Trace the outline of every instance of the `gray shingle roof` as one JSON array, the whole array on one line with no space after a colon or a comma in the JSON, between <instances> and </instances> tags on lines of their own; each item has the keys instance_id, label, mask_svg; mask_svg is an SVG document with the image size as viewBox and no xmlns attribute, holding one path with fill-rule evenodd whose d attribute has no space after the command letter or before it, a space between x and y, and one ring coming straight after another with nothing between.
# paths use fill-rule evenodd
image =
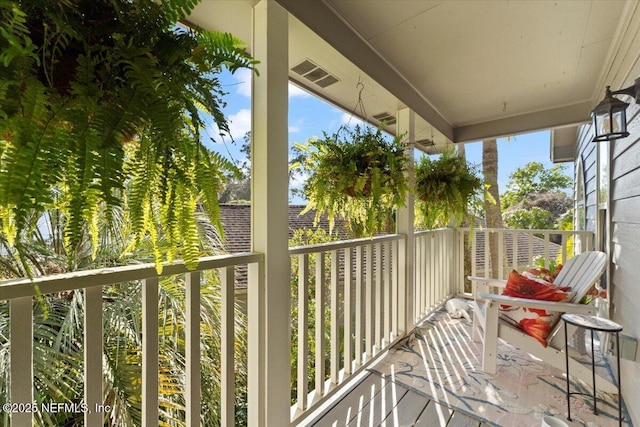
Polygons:
<instances>
[{"instance_id":1,"label":"gray shingle roof","mask_svg":"<svg viewBox=\"0 0 640 427\"><path fill-rule=\"evenodd\" d=\"M225 250L230 253L247 252L251 250L251 205L246 205L221 204L220 207L220 217L225 236ZM290 205L288 214L289 232L288 237L291 238L295 230L300 229L310 229L319 228L329 232L329 224L325 214L324 214L315 227L314 223L315 211L308 212L301 216L300 214L306 206L300 205ZM349 237L343 221L336 219L336 223L333 234L338 236L339 239L348 239Z\"/></svg>"},{"instance_id":2,"label":"gray shingle roof","mask_svg":"<svg viewBox=\"0 0 640 427\"><path fill-rule=\"evenodd\" d=\"M247 252L251 250L251 205L244 205L222 204L220 208L220 217L224 232L224 245L227 253ZM329 231L329 225L326 216L322 217L316 227L314 224L315 210L299 215L306 206L300 205L290 205L288 214L289 228L289 238L291 238L295 230L320 228ZM517 233L517 265L523 266L529 264L531 260L527 233ZM475 233L476 247L476 269L484 270L485 232L477 228ZM507 260L507 265L511 266L513 262L513 238L511 233L505 232L505 248ZM247 288L247 270L245 265L236 269L236 286L240 288ZM336 219L336 225L333 232L341 240L349 239L350 237L343 221ZM533 256L544 255L544 239L533 237ZM560 245L549 241L549 257L555 258L561 249Z\"/></svg>"}]
</instances>

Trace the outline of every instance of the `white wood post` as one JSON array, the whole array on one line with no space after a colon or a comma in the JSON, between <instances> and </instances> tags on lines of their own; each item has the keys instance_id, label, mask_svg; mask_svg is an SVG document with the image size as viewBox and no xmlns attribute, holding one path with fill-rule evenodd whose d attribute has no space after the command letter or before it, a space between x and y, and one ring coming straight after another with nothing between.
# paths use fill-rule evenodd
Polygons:
<instances>
[{"instance_id":1,"label":"white wood post","mask_svg":"<svg viewBox=\"0 0 640 427\"><path fill-rule=\"evenodd\" d=\"M298 335L297 378L297 389L298 407L301 412L307 410L308 388L308 363L309 347L308 343L309 295L309 258L308 254L303 254L298 256Z\"/></svg>"},{"instance_id":2,"label":"white wood post","mask_svg":"<svg viewBox=\"0 0 640 427\"><path fill-rule=\"evenodd\" d=\"M199 271L186 273L185 278L186 296L185 301L186 311L185 350L186 378L186 394L185 398L186 408L186 423L187 427L196 427L201 425L201 377L200 354L200 325L201 319L200 288L201 280Z\"/></svg>"},{"instance_id":3,"label":"white wood post","mask_svg":"<svg viewBox=\"0 0 640 427\"><path fill-rule=\"evenodd\" d=\"M101 285L84 289L85 305L84 322L85 320L84 341L84 398L89 410L84 415L84 425L88 427L96 427L103 426L103 420L104 412L96 409L96 405L103 405L103 344L102 289Z\"/></svg>"},{"instance_id":4,"label":"white wood post","mask_svg":"<svg viewBox=\"0 0 640 427\"><path fill-rule=\"evenodd\" d=\"M33 304L32 297L24 297L11 300L10 305L10 398L9 403L20 404L30 404L34 402L33 387ZM28 426L32 425L32 414L27 411L14 411L10 416L12 425L20 426L21 425Z\"/></svg>"},{"instance_id":5,"label":"white wood post","mask_svg":"<svg viewBox=\"0 0 640 427\"><path fill-rule=\"evenodd\" d=\"M230 266L221 269L222 312L221 331L222 334L221 339L222 346L221 357L221 388L222 392L221 401L221 425L225 427L235 426L235 371L234 367L235 355L235 266Z\"/></svg>"},{"instance_id":6,"label":"white wood post","mask_svg":"<svg viewBox=\"0 0 640 427\"><path fill-rule=\"evenodd\" d=\"M414 325L414 306L413 295L414 291L415 267L414 261L415 251L414 222L414 206L415 202L413 193L408 193L405 207L399 208L397 214L397 232L406 236L404 242L399 244L398 261L399 268L398 317L398 325L399 333L407 333ZM405 154L409 159L407 173L410 187L414 187L415 175L414 162L415 130L415 113L409 109L402 109L397 112L397 131L400 135L406 132L405 139L407 146Z\"/></svg>"},{"instance_id":7,"label":"white wood post","mask_svg":"<svg viewBox=\"0 0 640 427\"><path fill-rule=\"evenodd\" d=\"M143 351L142 370L142 423L143 427L154 427L158 425L159 415L159 345L158 336L159 322L158 318L159 286L159 279L156 277L143 280L142 285L142 307L143 337L142 347Z\"/></svg>"},{"instance_id":8,"label":"white wood post","mask_svg":"<svg viewBox=\"0 0 640 427\"><path fill-rule=\"evenodd\" d=\"M254 291L250 286L248 293L257 292L262 299L249 304L250 308L261 305L261 309L249 311L250 327L258 325L259 331L250 331L250 341L253 334L261 334L259 354L251 354L255 347L250 348L249 363L257 366L250 370L249 406L259 405L249 413L249 426L285 426L290 424L290 260L288 252L288 27L288 13L275 1L263 0L254 5L253 40L253 57L259 61L259 76L253 76L252 101L252 250L264 253L265 259L261 289ZM260 378L251 378L251 373L257 374Z\"/></svg>"},{"instance_id":9,"label":"white wood post","mask_svg":"<svg viewBox=\"0 0 640 427\"><path fill-rule=\"evenodd\" d=\"M315 392L318 397L324 396L325 389L324 385L325 381L325 361L326 343L324 331L325 331L325 318L324 313L326 301L325 294L325 270L324 266L325 262L325 252L316 252L315 273L315 365Z\"/></svg>"}]
</instances>

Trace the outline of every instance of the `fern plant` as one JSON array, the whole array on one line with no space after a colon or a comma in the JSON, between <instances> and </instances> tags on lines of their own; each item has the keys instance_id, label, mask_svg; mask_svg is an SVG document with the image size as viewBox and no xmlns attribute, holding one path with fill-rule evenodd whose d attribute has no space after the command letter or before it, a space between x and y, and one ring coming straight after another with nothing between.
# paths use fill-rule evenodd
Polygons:
<instances>
[{"instance_id":1,"label":"fern plant","mask_svg":"<svg viewBox=\"0 0 640 427\"><path fill-rule=\"evenodd\" d=\"M309 202L303 213L316 208L316 221L326 212L332 230L336 215L345 218L354 236L370 236L377 232L387 229L392 220L392 214L395 207L404 205L408 188L405 172L407 159L404 155L405 145L402 141L402 135L395 136L391 141L384 137L380 129L363 128L357 125L354 129L345 128L331 136L325 133L322 139L317 138L309 140L307 146L297 146L308 153L304 167L311 173L304 187L304 192Z\"/></svg>"},{"instance_id":2,"label":"fern plant","mask_svg":"<svg viewBox=\"0 0 640 427\"><path fill-rule=\"evenodd\" d=\"M484 191L484 184L478 173L477 168L467 162L464 158L459 156L452 150L447 150L439 158L433 159L427 156L422 157L416 166L415 175L416 182L415 191L418 201L416 205L417 211L416 219L419 224L428 228L434 228L446 226L452 221L457 227L466 219L473 220L469 209L474 197L478 196Z\"/></svg>"},{"instance_id":3,"label":"fern plant","mask_svg":"<svg viewBox=\"0 0 640 427\"><path fill-rule=\"evenodd\" d=\"M23 236L30 235L35 224L29 219L54 206L60 212L69 269L74 269L74 253L87 243L81 238L89 231L92 247L98 247L97 215L111 219L117 209L126 208L131 218L135 244L148 235L154 244L156 263L179 256L194 266L198 257L196 206L201 204L217 225L217 192L223 183L224 173L233 170L233 165L210 151L202 144L201 133L207 124L204 113L211 115L222 133L230 130L220 107L224 93L216 76L224 66L233 72L240 68L254 69L255 63L239 40L228 34L178 27L176 23L187 16L198 0L22 0L0 4L0 231L19 257L25 256ZM170 249L164 256L157 241L159 235L166 236ZM132 181L132 191L126 198L123 189L128 181Z\"/></svg>"}]
</instances>

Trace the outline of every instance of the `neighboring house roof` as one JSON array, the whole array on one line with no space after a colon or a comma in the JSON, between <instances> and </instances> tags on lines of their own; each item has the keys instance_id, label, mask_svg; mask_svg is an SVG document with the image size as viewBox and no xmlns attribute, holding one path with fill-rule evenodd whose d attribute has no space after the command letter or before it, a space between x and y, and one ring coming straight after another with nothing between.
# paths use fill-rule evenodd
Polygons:
<instances>
[{"instance_id":1,"label":"neighboring house roof","mask_svg":"<svg viewBox=\"0 0 640 427\"><path fill-rule=\"evenodd\" d=\"M220 219L223 227L224 235L224 247L228 253L248 252L251 251L251 205L246 205L222 204L220 207ZM289 205L288 218L289 228L288 237L291 238L295 230L302 229L314 229L318 228L329 232L329 223L326 215L322 215L317 225L314 224L315 214L315 209L301 215L301 213L306 206L300 205ZM241 266L236 269L236 287L241 288L247 288L247 270L246 266ZM348 232L344 222L337 218L333 232L341 241L349 238Z\"/></svg>"},{"instance_id":2,"label":"neighboring house roof","mask_svg":"<svg viewBox=\"0 0 640 427\"><path fill-rule=\"evenodd\" d=\"M224 244L226 251L230 253L247 252L251 250L251 205L222 204L220 207L220 219L223 226L224 234ZM289 230L288 237L291 238L295 230L300 229L313 229L318 228L329 232L329 224L326 215L322 215L317 225L314 225L315 213L314 209L302 215L300 214L306 206L300 205L290 205L288 215ZM339 239L347 239L349 238L344 221L336 218L336 223L333 232Z\"/></svg>"},{"instance_id":3,"label":"neighboring house roof","mask_svg":"<svg viewBox=\"0 0 640 427\"><path fill-rule=\"evenodd\" d=\"M224 247L228 253L249 252L251 248L251 205L221 204L220 209L220 218L224 232ZM300 229L312 229L319 228L329 232L329 226L326 214L322 216L317 225L314 225L315 214L314 210L301 215L305 205L290 205L288 214L289 224L288 238L292 237L295 230ZM529 251L529 236L525 233L517 233L517 266L530 265L532 256ZM484 270L485 248L485 232L481 229L476 229L474 237L476 241L476 269L480 271ZM507 266L513 266L513 238L511 233L504 232ZM240 266L236 271L236 287L245 289L247 285L247 271L246 266ZM350 239L343 220L336 219L336 223L333 233L341 240ZM545 254L545 240L534 236L533 240L532 251L533 256ZM549 257L555 259L561 250L561 246L549 241Z\"/></svg>"},{"instance_id":4,"label":"neighboring house roof","mask_svg":"<svg viewBox=\"0 0 640 427\"><path fill-rule=\"evenodd\" d=\"M535 236L532 239L532 249L530 254L529 239L529 235L523 232L517 233L517 250L516 252L517 266L523 266L531 264L532 257L539 256L545 256L545 240ZM484 269L485 249L485 232L481 230L475 230L476 250L476 267L479 271ZM507 266L512 266L514 257L513 234L505 228L504 236L505 240L504 244ZM548 256L554 260L561 251L562 246L553 242L549 242Z\"/></svg>"}]
</instances>

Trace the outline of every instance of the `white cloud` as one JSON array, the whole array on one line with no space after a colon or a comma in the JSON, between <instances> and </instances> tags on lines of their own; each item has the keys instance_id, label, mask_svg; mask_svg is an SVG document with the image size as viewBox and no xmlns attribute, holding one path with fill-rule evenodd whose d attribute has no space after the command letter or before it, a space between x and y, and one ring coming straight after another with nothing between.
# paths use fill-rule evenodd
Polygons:
<instances>
[{"instance_id":1,"label":"white cloud","mask_svg":"<svg viewBox=\"0 0 640 427\"><path fill-rule=\"evenodd\" d=\"M241 95L248 97L251 97L251 89L252 81L251 83L252 75L252 71L247 69L240 69L234 73L234 78L236 82L237 86L236 92Z\"/></svg>"},{"instance_id":2,"label":"white cloud","mask_svg":"<svg viewBox=\"0 0 640 427\"><path fill-rule=\"evenodd\" d=\"M247 132L251 130L251 109L240 109L237 113L228 115L227 118L228 120L231 138L236 141L242 141L242 139ZM220 136L220 130L214 122L209 129L209 134L215 143L222 143L224 138ZM224 140L229 140L230 138L225 134Z\"/></svg>"},{"instance_id":3,"label":"white cloud","mask_svg":"<svg viewBox=\"0 0 640 427\"><path fill-rule=\"evenodd\" d=\"M289 133L297 133L301 130L304 123L304 121L303 119L299 119L294 123L289 125L288 130Z\"/></svg>"},{"instance_id":4,"label":"white cloud","mask_svg":"<svg viewBox=\"0 0 640 427\"><path fill-rule=\"evenodd\" d=\"M232 137L236 140L241 140L246 133L251 130L251 109L241 109L235 114L229 115L229 125Z\"/></svg>"},{"instance_id":5,"label":"white cloud","mask_svg":"<svg viewBox=\"0 0 640 427\"><path fill-rule=\"evenodd\" d=\"M234 83L236 86L236 93L243 96L250 98L252 90L252 71L247 69L240 69L233 74ZM308 97L311 95L302 89L290 83L288 85L288 97Z\"/></svg>"},{"instance_id":6,"label":"white cloud","mask_svg":"<svg viewBox=\"0 0 640 427\"><path fill-rule=\"evenodd\" d=\"M355 126L357 125L364 126L367 124L358 118L358 117L346 112L342 114L341 119L341 123L343 124L347 124L351 126Z\"/></svg>"},{"instance_id":7,"label":"white cloud","mask_svg":"<svg viewBox=\"0 0 640 427\"><path fill-rule=\"evenodd\" d=\"M290 83L289 82L288 89L288 95L290 98L293 97L309 97L310 95L309 93L302 89Z\"/></svg>"}]
</instances>

